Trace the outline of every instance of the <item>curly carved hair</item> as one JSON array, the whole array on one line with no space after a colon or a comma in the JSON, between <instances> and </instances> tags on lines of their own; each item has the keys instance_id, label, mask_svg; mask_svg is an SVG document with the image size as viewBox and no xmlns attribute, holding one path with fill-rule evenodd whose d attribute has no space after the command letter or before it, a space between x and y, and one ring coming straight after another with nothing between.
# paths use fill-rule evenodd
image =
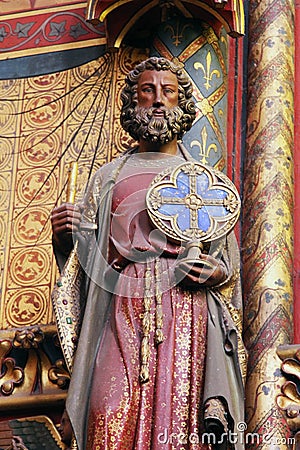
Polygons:
<instances>
[{"instance_id":1,"label":"curly carved hair","mask_svg":"<svg viewBox=\"0 0 300 450\"><path fill-rule=\"evenodd\" d=\"M163 70L170 71L176 75L178 82L178 105L184 113L182 127L182 132L179 138L181 138L184 133L190 129L195 118L195 104L192 97L192 84L182 67L163 57L152 57L137 65L127 76L125 81L125 85L121 93L122 108L120 120L122 125L125 130L131 133L132 123L132 114L137 104L137 87L139 76L146 70L153 70L158 71Z\"/></svg>"}]
</instances>

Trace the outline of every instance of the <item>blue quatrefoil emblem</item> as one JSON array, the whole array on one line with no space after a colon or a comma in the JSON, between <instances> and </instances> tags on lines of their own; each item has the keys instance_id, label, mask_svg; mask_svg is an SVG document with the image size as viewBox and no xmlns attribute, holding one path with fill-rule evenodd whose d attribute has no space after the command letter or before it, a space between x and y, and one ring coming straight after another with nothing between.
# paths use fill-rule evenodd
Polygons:
<instances>
[{"instance_id":1,"label":"blue quatrefoil emblem","mask_svg":"<svg viewBox=\"0 0 300 450\"><path fill-rule=\"evenodd\" d=\"M157 175L154 179L147 193L146 200L149 215L154 225L168 236L176 241L197 241L206 242L215 240L229 233L235 225L238 219L240 211L240 199L236 187L226 175L212 168L196 162L186 162L173 169L169 169Z\"/></svg>"}]
</instances>

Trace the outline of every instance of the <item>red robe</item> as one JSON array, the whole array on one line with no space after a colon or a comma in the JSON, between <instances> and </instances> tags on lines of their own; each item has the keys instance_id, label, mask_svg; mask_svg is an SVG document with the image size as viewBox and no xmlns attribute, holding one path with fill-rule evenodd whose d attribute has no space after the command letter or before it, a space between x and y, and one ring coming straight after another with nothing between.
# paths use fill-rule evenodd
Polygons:
<instances>
[{"instance_id":1,"label":"red robe","mask_svg":"<svg viewBox=\"0 0 300 450\"><path fill-rule=\"evenodd\" d=\"M206 449L206 445L201 445L201 438L203 410L201 411L206 348L207 309L205 289L192 293L175 286L174 265L181 249L178 245L166 241L159 234L150 236L153 228L145 208L145 195L154 176L162 170L163 161L153 166L140 166L138 175L133 162L127 163L121 171L113 192L111 226L111 264L116 267L125 266L121 272L114 291L110 321L106 325L97 356L91 393L87 449L100 450L108 449L115 450ZM152 293L149 370L149 382L141 383L139 379L141 364L141 345L143 333L144 295L146 258L150 259ZM163 342L155 345L156 311L155 284L159 275L162 294L163 326ZM160 256L157 263L156 255Z\"/></svg>"}]
</instances>

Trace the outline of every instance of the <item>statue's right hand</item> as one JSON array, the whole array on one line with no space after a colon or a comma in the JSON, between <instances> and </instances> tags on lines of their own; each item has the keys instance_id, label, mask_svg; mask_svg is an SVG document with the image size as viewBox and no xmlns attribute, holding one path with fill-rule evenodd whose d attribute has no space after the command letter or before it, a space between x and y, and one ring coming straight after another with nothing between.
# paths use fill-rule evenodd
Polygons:
<instances>
[{"instance_id":1,"label":"statue's right hand","mask_svg":"<svg viewBox=\"0 0 300 450\"><path fill-rule=\"evenodd\" d=\"M63 203L62 205L53 209L51 215L51 219L53 238L54 243L62 253L69 253L73 246L73 242L72 235L78 231L79 229L81 218L81 213L80 208L76 205L69 203Z\"/></svg>"}]
</instances>

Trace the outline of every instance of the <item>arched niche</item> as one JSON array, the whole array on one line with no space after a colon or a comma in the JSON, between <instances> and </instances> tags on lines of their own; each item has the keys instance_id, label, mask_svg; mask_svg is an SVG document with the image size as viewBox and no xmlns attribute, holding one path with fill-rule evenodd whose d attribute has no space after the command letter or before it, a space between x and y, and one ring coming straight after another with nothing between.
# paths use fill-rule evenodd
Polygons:
<instances>
[{"instance_id":1,"label":"arched niche","mask_svg":"<svg viewBox=\"0 0 300 450\"><path fill-rule=\"evenodd\" d=\"M171 1L167 0L154 0L150 1L132 0L88 0L87 7L86 19L93 23L103 22L106 28L107 42L108 47L119 47L124 37L133 26L143 17L146 19L147 28L150 28L157 23L165 21L169 14L175 11L187 19L197 19L206 20L209 16L213 22L221 24L229 35L236 37L244 34L245 26L243 0L188 0L184 1L176 0Z\"/></svg>"},{"instance_id":2,"label":"arched niche","mask_svg":"<svg viewBox=\"0 0 300 450\"><path fill-rule=\"evenodd\" d=\"M203 1L189 0L183 1L175 0L171 1L157 0L148 1L134 0L105 1L101 0L89 0L87 10L87 20L93 22L100 22L105 24L107 43L107 49L114 50L126 47L146 49L150 56L163 56L169 59L176 59L181 63L193 82L197 114L193 127L183 138L183 143L195 159L223 170L226 168L228 156L227 134L228 122L228 68L230 38L242 36L244 32L244 10L242 0L207 0Z\"/></svg>"}]
</instances>

